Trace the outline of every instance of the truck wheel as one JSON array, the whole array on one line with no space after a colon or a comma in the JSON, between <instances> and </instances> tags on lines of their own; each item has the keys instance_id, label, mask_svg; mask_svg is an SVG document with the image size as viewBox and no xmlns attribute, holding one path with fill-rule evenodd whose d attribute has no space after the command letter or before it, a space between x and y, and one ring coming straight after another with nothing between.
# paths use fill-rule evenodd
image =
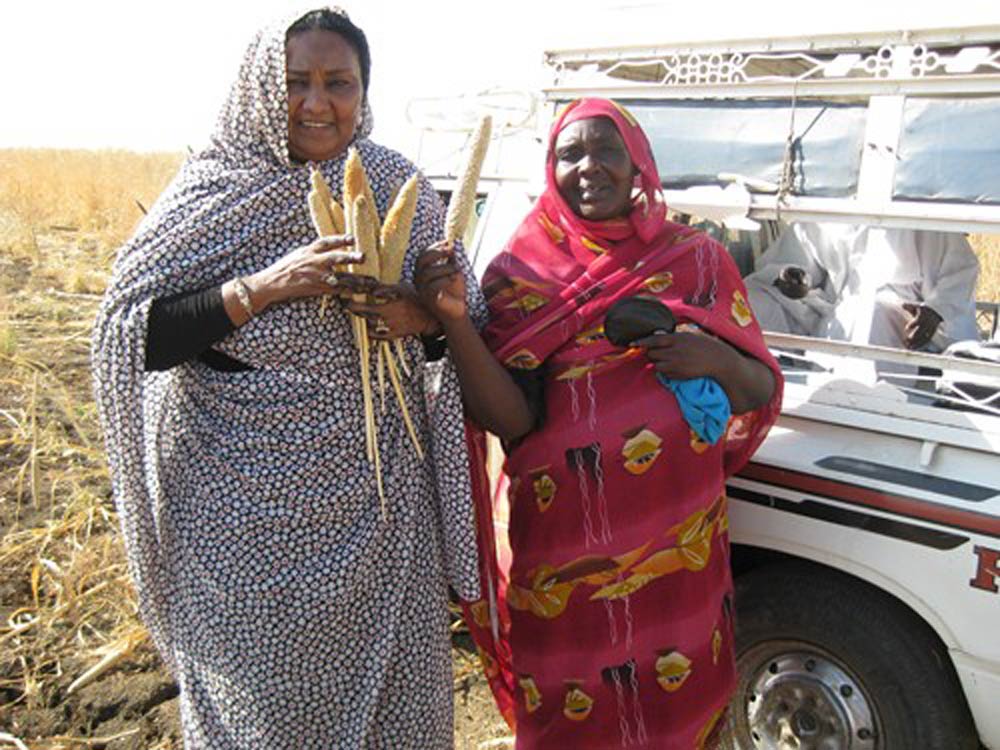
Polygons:
<instances>
[{"instance_id":1,"label":"truck wheel","mask_svg":"<svg viewBox=\"0 0 1000 750\"><path fill-rule=\"evenodd\" d=\"M866 583L819 566L798 562L766 565L736 579L738 689L732 702L736 748L743 750L973 750L980 745L961 689L945 648L928 626L899 602Z\"/></svg>"}]
</instances>

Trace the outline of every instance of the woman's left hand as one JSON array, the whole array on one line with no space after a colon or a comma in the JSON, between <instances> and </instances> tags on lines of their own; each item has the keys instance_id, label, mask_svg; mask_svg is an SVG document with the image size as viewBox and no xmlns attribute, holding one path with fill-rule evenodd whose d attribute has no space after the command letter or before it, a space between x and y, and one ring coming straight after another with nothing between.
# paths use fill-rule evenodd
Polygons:
<instances>
[{"instance_id":1,"label":"woman's left hand","mask_svg":"<svg viewBox=\"0 0 1000 750\"><path fill-rule=\"evenodd\" d=\"M926 305L909 302L905 302L900 305L909 318L906 324L904 332L905 336L905 343L908 349L915 350L923 348L932 340L943 319L936 311Z\"/></svg>"},{"instance_id":2,"label":"woman's left hand","mask_svg":"<svg viewBox=\"0 0 1000 750\"><path fill-rule=\"evenodd\" d=\"M456 262L453 249L446 242L442 241L430 246L418 257L415 272L415 285L421 300L425 306L444 326L469 319L466 303L467 286L464 275Z\"/></svg>"},{"instance_id":3,"label":"woman's left hand","mask_svg":"<svg viewBox=\"0 0 1000 750\"><path fill-rule=\"evenodd\" d=\"M365 318L369 323L369 333L374 339L387 340L409 336L430 335L436 332L439 326L435 318L427 312L421 303L415 290L412 286L403 283L394 285L380 285L371 292L368 301L361 302L352 300L345 300L345 307L351 312Z\"/></svg>"},{"instance_id":4,"label":"woman's left hand","mask_svg":"<svg viewBox=\"0 0 1000 750\"><path fill-rule=\"evenodd\" d=\"M701 377L715 377L726 364L732 361L735 351L728 345L711 336L702 333L688 332L654 334L633 343L646 350L646 355L658 373L670 378L683 380Z\"/></svg>"},{"instance_id":5,"label":"woman's left hand","mask_svg":"<svg viewBox=\"0 0 1000 750\"><path fill-rule=\"evenodd\" d=\"M774 376L762 362L744 354L724 341L704 333L684 332L671 334L656 334L637 341L634 345L646 348L646 355L658 373L672 379L685 380L701 377L712 377L719 383L726 393L734 414L742 414L758 408L767 402L773 394L775 386Z\"/></svg>"}]
</instances>

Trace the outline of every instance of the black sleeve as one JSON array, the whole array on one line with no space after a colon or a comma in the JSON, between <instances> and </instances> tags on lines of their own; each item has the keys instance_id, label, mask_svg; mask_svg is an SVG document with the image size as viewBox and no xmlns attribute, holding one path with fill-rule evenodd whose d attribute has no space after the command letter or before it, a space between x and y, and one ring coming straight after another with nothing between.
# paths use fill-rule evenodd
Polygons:
<instances>
[{"instance_id":1,"label":"black sleeve","mask_svg":"<svg viewBox=\"0 0 1000 750\"><path fill-rule=\"evenodd\" d=\"M209 289L175 295L154 300L150 310L147 328L145 371L166 370L198 356L236 329L225 310L221 285Z\"/></svg>"},{"instance_id":2,"label":"black sleeve","mask_svg":"<svg viewBox=\"0 0 1000 750\"><path fill-rule=\"evenodd\" d=\"M546 377L546 366L544 364L532 370L514 369L508 369L508 372L527 400L529 408L533 416L536 430L543 425L545 418L545 392L544 385Z\"/></svg>"},{"instance_id":3,"label":"black sleeve","mask_svg":"<svg viewBox=\"0 0 1000 750\"><path fill-rule=\"evenodd\" d=\"M437 361L443 358L447 349L447 340L443 334L436 336L420 336L421 342L423 346L426 362L432 362Z\"/></svg>"}]
</instances>

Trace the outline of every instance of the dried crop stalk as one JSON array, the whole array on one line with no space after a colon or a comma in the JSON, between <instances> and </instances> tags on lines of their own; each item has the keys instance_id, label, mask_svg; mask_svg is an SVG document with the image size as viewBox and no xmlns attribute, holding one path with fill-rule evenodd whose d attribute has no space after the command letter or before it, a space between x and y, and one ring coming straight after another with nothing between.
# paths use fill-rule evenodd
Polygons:
<instances>
[{"instance_id":1,"label":"dried crop stalk","mask_svg":"<svg viewBox=\"0 0 1000 750\"><path fill-rule=\"evenodd\" d=\"M367 216L363 219L358 215L365 207L364 186L368 183L356 150L352 149L345 166L343 200L348 209L345 218L345 231L355 235L356 248L365 254L377 254L377 247L373 247L373 238L378 236L377 213L374 223ZM352 329L359 358L365 427L365 450L368 461L374 464L376 483L383 520L388 519L381 475L381 463L378 451L377 431L372 400L369 365L369 345L365 321L359 317L351 315ZM356 273L355 265L348 264L348 273Z\"/></svg>"},{"instance_id":2,"label":"dried crop stalk","mask_svg":"<svg viewBox=\"0 0 1000 750\"><path fill-rule=\"evenodd\" d=\"M126 636L113 646L111 650L99 661L71 683L67 690L67 694L71 694L94 681L128 655L141 643L148 637L148 632L144 629L137 629Z\"/></svg>"},{"instance_id":3,"label":"dried crop stalk","mask_svg":"<svg viewBox=\"0 0 1000 750\"><path fill-rule=\"evenodd\" d=\"M313 167L310 174L311 189L308 195L308 205L313 226L319 237L323 237L338 234L343 234L346 227L346 221L343 209L333 197L329 187L319 168ZM320 316L324 319L330 295L325 295L321 302Z\"/></svg>"},{"instance_id":4,"label":"dried crop stalk","mask_svg":"<svg viewBox=\"0 0 1000 750\"><path fill-rule=\"evenodd\" d=\"M394 361L389 355L387 358L387 365L390 379L392 382L406 427L418 457L423 460L424 454L415 431L406 403L400 380L399 374Z\"/></svg>"},{"instance_id":5,"label":"dried crop stalk","mask_svg":"<svg viewBox=\"0 0 1000 750\"><path fill-rule=\"evenodd\" d=\"M385 284L397 284L400 279L414 219L419 195L419 177L415 173L402 186L386 215L381 231L382 272L380 278Z\"/></svg>"},{"instance_id":6,"label":"dried crop stalk","mask_svg":"<svg viewBox=\"0 0 1000 750\"><path fill-rule=\"evenodd\" d=\"M397 193L387 213L381 232L381 243L382 265L380 279L384 284L397 284L401 277L419 196L419 174L413 174L403 185ZM390 379L417 454L423 459L423 452L412 425L406 403L399 376L393 357L392 348L388 342L382 342L380 355L385 361L389 369ZM400 364L409 378L410 373L405 356L405 349L401 339L396 339L394 343L397 355L400 359Z\"/></svg>"},{"instance_id":7,"label":"dried crop stalk","mask_svg":"<svg viewBox=\"0 0 1000 750\"><path fill-rule=\"evenodd\" d=\"M318 237L323 237L331 235L335 233L328 207L323 205L321 198L317 193L311 191L309 194L309 206L312 222Z\"/></svg>"},{"instance_id":8,"label":"dried crop stalk","mask_svg":"<svg viewBox=\"0 0 1000 750\"><path fill-rule=\"evenodd\" d=\"M374 428L370 412L370 398L367 351L367 333L364 321L357 316L351 316L352 329L358 354L362 384L363 408L365 424L365 449L367 459L374 464L373 445L377 445L377 440L374 440ZM364 176L358 174L358 170L364 170L358 157L353 148L345 165L343 200L350 210L345 214L345 231L355 234L356 248L365 252L357 236L358 219L356 211L357 203L354 199L362 193L361 184ZM355 266L349 263L347 267L349 273L355 273ZM381 488L381 478L377 477L377 485ZM384 500L380 494L380 500L384 506Z\"/></svg>"},{"instance_id":9,"label":"dried crop stalk","mask_svg":"<svg viewBox=\"0 0 1000 750\"><path fill-rule=\"evenodd\" d=\"M472 137L470 146L449 203L445 221L445 240L451 245L464 234L475 205L477 185L490 140L492 121L488 115L481 119Z\"/></svg>"},{"instance_id":10,"label":"dried crop stalk","mask_svg":"<svg viewBox=\"0 0 1000 750\"><path fill-rule=\"evenodd\" d=\"M344 208L334 199L322 175L315 169L311 175L312 187L308 197L310 212L316 232L321 235L346 232L354 235L356 248L365 256L360 264L347 264L346 272L372 276L387 284L399 283L419 196L419 175L412 175L394 195L383 227L380 223L373 193L357 149L350 149L345 165L342 200ZM365 320L352 315L352 329L360 360L365 428L365 456L374 466L382 513L386 518L386 511L371 373L371 347ZM409 434L417 454L422 460L424 455L407 407L399 373L390 344L380 341L376 351L381 412L385 413L385 371L386 367ZM395 343L401 366L409 377L410 373L401 340L396 339ZM363 295L356 295L358 302L365 299Z\"/></svg>"},{"instance_id":11,"label":"dried crop stalk","mask_svg":"<svg viewBox=\"0 0 1000 750\"><path fill-rule=\"evenodd\" d=\"M14 735L4 732L0 732L0 742L8 743L14 746L15 750L29 750L28 746L22 741Z\"/></svg>"},{"instance_id":12,"label":"dried crop stalk","mask_svg":"<svg viewBox=\"0 0 1000 750\"><path fill-rule=\"evenodd\" d=\"M378 347L377 352L377 360L376 365L380 404L380 413L384 415L386 412L385 391L386 387L385 370L385 358L386 356L384 342L382 342L382 346Z\"/></svg>"},{"instance_id":13,"label":"dried crop stalk","mask_svg":"<svg viewBox=\"0 0 1000 750\"><path fill-rule=\"evenodd\" d=\"M38 383L38 376L36 372L33 376L30 406L30 429L31 441L29 457L30 467L29 475L30 479L30 488L34 509L40 509L40 475L38 463L39 450L38 445L37 405Z\"/></svg>"},{"instance_id":14,"label":"dried crop stalk","mask_svg":"<svg viewBox=\"0 0 1000 750\"><path fill-rule=\"evenodd\" d=\"M372 224L376 229L376 253L378 249L378 229L380 222L377 211L377 205L359 154L356 148L351 148L345 163L344 175L343 202L346 212L350 212L357 198L363 195L367 201L366 211Z\"/></svg>"},{"instance_id":15,"label":"dried crop stalk","mask_svg":"<svg viewBox=\"0 0 1000 750\"><path fill-rule=\"evenodd\" d=\"M382 271L381 280L387 284L396 284L400 280L419 196L419 175L415 173L403 185L397 193L386 216L381 232ZM405 348L401 339L395 339L394 346L399 363L407 377L411 376L405 353ZM383 342L383 356L389 359L392 355L388 342ZM402 394L397 392L397 399L402 401Z\"/></svg>"},{"instance_id":16,"label":"dried crop stalk","mask_svg":"<svg viewBox=\"0 0 1000 750\"><path fill-rule=\"evenodd\" d=\"M404 373L407 377L411 377L412 374L409 368L404 344L400 338L394 340L397 358Z\"/></svg>"},{"instance_id":17,"label":"dried crop stalk","mask_svg":"<svg viewBox=\"0 0 1000 750\"><path fill-rule=\"evenodd\" d=\"M320 171L314 168L311 173L312 188L308 195L308 204L313 225L319 237L329 236L337 233L332 216L331 205L332 198L328 187Z\"/></svg>"},{"instance_id":18,"label":"dried crop stalk","mask_svg":"<svg viewBox=\"0 0 1000 750\"><path fill-rule=\"evenodd\" d=\"M385 500L381 474L381 461L379 452L370 367L370 344L365 320L355 316L355 334L361 356L361 373L366 429L366 451L369 461L374 463L377 486L383 518L387 517ZM364 255L362 263L354 267L353 272L378 278L379 264L378 242L379 230L377 215L373 209L369 211L369 202L363 190L354 196L351 204L350 223L356 246ZM363 187L367 182L362 169Z\"/></svg>"},{"instance_id":19,"label":"dried crop stalk","mask_svg":"<svg viewBox=\"0 0 1000 750\"><path fill-rule=\"evenodd\" d=\"M374 464L377 488L383 520L387 520L387 510L381 474L381 461L377 437L377 424L375 418L374 405L369 365L370 361L370 351L366 328L366 322L359 317L355 318L361 344L361 370L365 420L366 424L366 443L368 459Z\"/></svg>"},{"instance_id":20,"label":"dried crop stalk","mask_svg":"<svg viewBox=\"0 0 1000 750\"><path fill-rule=\"evenodd\" d=\"M354 199L351 212L355 247L365 255L362 262L353 266L353 273L380 279L379 227L376 213L373 220L373 211L369 210L369 200L363 195L359 195Z\"/></svg>"}]
</instances>

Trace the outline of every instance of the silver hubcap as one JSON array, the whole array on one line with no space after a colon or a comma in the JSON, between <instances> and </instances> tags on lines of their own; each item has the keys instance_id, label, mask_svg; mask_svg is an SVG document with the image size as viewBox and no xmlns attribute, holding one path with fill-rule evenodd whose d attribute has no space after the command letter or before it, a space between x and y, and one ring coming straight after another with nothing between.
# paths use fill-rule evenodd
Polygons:
<instances>
[{"instance_id":1,"label":"silver hubcap","mask_svg":"<svg viewBox=\"0 0 1000 750\"><path fill-rule=\"evenodd\" d=\"M773 642L757 645L739 658L741 678L737 709L737 724L741 749L747 750L878 750L877 719L860 683L829 657L803 644L777 644Z\"/></svg>"}]
</instances>

